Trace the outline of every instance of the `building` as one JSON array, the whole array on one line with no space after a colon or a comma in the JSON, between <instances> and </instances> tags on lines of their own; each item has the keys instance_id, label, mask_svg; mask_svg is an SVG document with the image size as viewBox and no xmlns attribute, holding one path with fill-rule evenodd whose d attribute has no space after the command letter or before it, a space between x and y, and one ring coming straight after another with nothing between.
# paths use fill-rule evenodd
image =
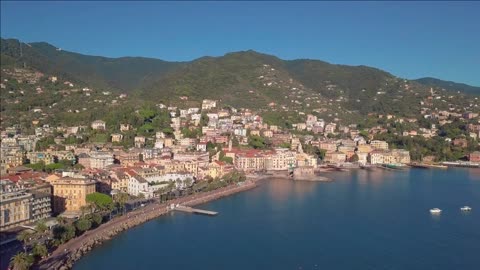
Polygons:
<instances>
[{"instance_id":1,"label":"building","mask_svg":"<svg viewBox=\"0 0 480 270\"><path fill-rule=\"evenodd\" d=\"M281 148L277 148L276 150L275 148L275 153L265 157L265 169L268 170L287 170L296 166L296 159L295 152L291 151L288 149Z\"/></svg>"},{"instance_id":2,"label":"building","mask_svg":"<svg viewBox=\"0 0 480 270\"><path fill-rule=\"evenodd\" d=\"M114 162L113 156L111 153L107 152L93 152L90 154L89 161L89 167L85 167L87 168L98 169L104 169L108 166L113 164Z\"/></svg>"},{"instance_id":3,"label":"building","mask_svg":"<svg viewBox=\"0 0 480 270\"><path fill-rule=\"evenodd\" d=\"M53 188L54 202L54 212L57 213L69 212L70 213L80 212L82 206L87 206L86 197L87 195L95 192L96 191L95 187L96 185L95 181L90 179L84 178L63 177L59 179L52 181Z\"/></svg>"},{"instance_id":4,"label":"building","mask_svg":"<svg viewBox=\"0 0 480 270\"><path fill-rule=\"evenodd\" d=\"M136 175L129 177L127 190L128 194L135 196L137 196L142 193L147 192L148 192L148 181L144 178L140 176Z\"/></svg>"},{"instance_id":5,"label":"building","mask_svg":"<svg viewBox=\"0 0 480 270\"><path fill-rule=\"evenodd\" d=\"M202 110L208 110L216 107L216 102L217 101L213 100L206 99L202 101Z\"/></svg>"},{"instance_id":6,"label":"building","mask_svg":"<svg viewBox=\"0 0 480 270\"><path fill-rule=\"evenodd\" d=\"M335 152L337 149L337 143L332 141L321 141L319 144L319 148L328 152Z\"/></svg>"},{"instance_id":7,"label":"building","mask_svg":"<svg viewBox=\"0 0 480 270\"><path fill-rule=\"evenodd\" d=\"M95 130L105 130L106 128L106 122L101 120L96 120L91 123L91 128Z\"/></svg>"},{"instance_id":8,"label":"building","mask_svg":"<svg viewBox=\"0 0 480 270\"><path fill-rule=\"evenodd\" d=\"M376 140L372 140L370 143L371 146L376 149L383 150L388 150L389 148L388 143L384 141Z\"/></svg>"},{"instance_id":9,"label":"building","mask_svg":"<svg viewBox=\"0 0 480 270\"><path fill-rule=\"evenodd\" d=\"M30 204L30 220L31 222L35 222L41 220L51 217L52 213L52 208L51 193L41 192L31 192L32 196L32 198Z\"/></svg>"},{"instance_id":10,"label":"building","mask_svg":"<svg viewBox=\"0 0 480 270\"><path fill-rule=\"evenodd\" d=\"M128 124L120 124L120 131L122 132L131 130L130 129L130 125Z\"/></svg>"},{"instance_id":11,"label":"building","mask_svg":"<svg viewBox=\"0 0 480 270\"><path fill-rule=\"evenodd\" d=\"M325 155L324 161L328 163L344 163L346 160L346 154L341 152L327 152Z\"/></svg>"},{"instance_id":12,"label":"building","mask_svg":"<svg viewBox=\"0 0 480 270\"><path fill-rule=\"evenodd\" d=\"M266 160L265 156L261 153L255 153L251 152L253 153L240 153L236 155L234 162L237 169L245 171L258 171L263 170L267 167L265 166Z\"/></svg>"},{"instance_id":13,"label":"building","mask_svg":"<svg viewBox=\"0 0 480 270\"><path fill-rule=\"evenodd\" d=\"M469 154L469 161L472 162L480 162L480 151L476 151Z\"/></svg>"},{"instance_id":14,"label":"building","mask_svg":"<svg viewBox=\"0 0 480 270\"><path fill-rule=\"evenodd\" d=\"M208 167L208 176L212 177L213 178L219 178L232 171L233 170L233 166L224 162L220 161L215 161L211 163L210 163Z\"/></svg>"},{"instance_id":15,"label":"building","mask_svg":"<svg viewBox=\"0 0 480 270\"><path fill-rule=\"evenodd\" d=\"M375 150L369 153L369 160L371 164L399 164L397 163L405 164L410 163L410 152L402 149L395 149L390 151L386 150Z\"/></svg>"},{"instance_id":16,"label":"building","mask_svg":"<svg viewBox=\"0 0 480 270\"><path fill-rule=\"evenodd\" d=\"M453 145L459 147L464 148L468 147L468 141L464 138L457 138L452 141Z\"/></svg>"},{"instance_id":17,"label":"building","mask_svg":"<svg viewBox=\"0 0 480 270\"><path fill-rule=\"evenodd\" d=\"M24 192L11 192L7 193L0 193L0 231L7 230L5 229L13 228L17 226L26 224L30 222L30 202L32 198L32 194Z\"/></svg>"},{"instance_id":18,"label":"building","mask_svg":"<svg viewBox=\"0 0 480 270\"><path fill-rule=\"evenodd\" d=\"M135 135L134 140L135 147L140 148L144 147L145 146L146 138L143 136L136 136Z\"/></svg>"},{"instance_id":19,"label":"building","mask_svg":"<svg viewBox=\"0 0 480 270\"><path fill-rule=\"evenodd\" d=\"M121 142L123 138L123 135L121 134L112 134L111 137L111 141L114 142Z\"/></svg>"}]
</instances>

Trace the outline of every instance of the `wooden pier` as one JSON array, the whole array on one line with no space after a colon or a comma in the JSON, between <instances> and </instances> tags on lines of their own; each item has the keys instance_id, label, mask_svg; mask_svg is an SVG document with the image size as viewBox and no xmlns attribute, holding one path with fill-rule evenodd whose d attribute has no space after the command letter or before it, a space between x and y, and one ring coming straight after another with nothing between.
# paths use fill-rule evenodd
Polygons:
<instances>
[{"instance_id":1,"label":"wooden pier","mask_svg":"<svg viewBox=\"0 0 480 270\"><path fill-rule=\"evenodd\" d=\"M199 209L181 205L178 205L174 207L173 210L175 210L183 212L200 214L212 216L214 216L218 214L218 212L206 210Z\"/></svg>"}]
</instances>

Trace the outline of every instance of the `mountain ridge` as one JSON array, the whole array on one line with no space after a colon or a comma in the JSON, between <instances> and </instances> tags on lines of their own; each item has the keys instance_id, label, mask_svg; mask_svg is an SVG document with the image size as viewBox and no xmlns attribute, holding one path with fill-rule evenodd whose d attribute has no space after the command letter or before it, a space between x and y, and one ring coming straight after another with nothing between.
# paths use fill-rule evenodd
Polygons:
<instances>
[{"instance_id":1,"label":"mountain ridge","mask_svg":"<svg viewBox=\"0 0 480 270\"><path fill-rule=\"evenodd\" d=\"M187 62L171 62L150 58L127 57L115 58L92 56L61 50L48 43L32 43L28 45L15 40L2 40L1 45L2 68L26 66L49 76L58 76L65 80L69 80L77 85L83 85L97 89L130 94L138 102L148 102L170 104L177 106L197 106L202 99L216 99L229 106L267 111L274 109L296 114L300 112L329 111L329 117L351 115L364 116L371 113L400 115L413 118L420 109L420 101L428 98L431 94L431 86L424 83L400 78L380 69L363 65L355 66L332 64L324 61L311 59L283 60L275 56L251 50L227 53L223 56L211 57L203 57ZM432 86L440 94L444 87ZM448 110L447 103L437 105Z\"/></svg>"},{"instance_id":2,"label":"mountain ridge","mask_svg":"<svg viewBox=\"0 0 480 270\"><path fill-rule=\"evenodd\" d=\"M286 62L303 61L316 61L331 65L349 67L369 68L384 72L389 73L379 68L363 65L334 64L320 59L302 58L297 59L285 60L273 55L266 53L256 51L252 49L241 51L230 52L226 53L222 56L204 56L188 61L169 61L154 57L134 56L109 57L98 55L89 55L61 49L47 42L41 41L39 42L22 43L27 46L31 46L42 49L42 52L47 52L46 48L51 51L64 52L82 57L95 58L99 58L105 61L137 60L154 62L159 61L162 63L179 64L191 63L192 62L207 58L213 59L221 57L227 57L232 54L239 53L253 53L257 55L272 56ZM480 91L480 86L471 85L464 83L445 80L439 78L425 77L415 79L407 79L409 80L418 82L422 84L435 86L440 85L444 85L448 83L460 88L459 90L470 89L465 92L471 93L472 92ZM22 42L17 39L7 38L2 38L0 42L13 42L17 43ZM450 90L450 86L447 90Z\"/></svg>"}]
</instances>

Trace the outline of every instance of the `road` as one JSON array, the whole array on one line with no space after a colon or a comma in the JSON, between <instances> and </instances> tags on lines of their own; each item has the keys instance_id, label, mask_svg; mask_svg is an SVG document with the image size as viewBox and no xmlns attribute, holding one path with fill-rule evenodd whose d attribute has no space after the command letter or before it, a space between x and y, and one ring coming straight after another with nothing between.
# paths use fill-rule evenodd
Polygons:
<instances>
[{"instance_id":1,"label":"road","mask_svg":"<svg viewBox=\"0 0 480 270\"><path fill-rule=\"evenodd\" d=\"M253 182L251 182L242 186L229 186L208 192L195 194L169 201L165 203L153 203L135 210L125 215L116 217L106 223L101 225L97 228L87 232L80 236L73 239L57 248L51 255L51 256L41 261L36 269L58 269L70 253L83 247L86 243L97 239L101 236L109 235L107 234L116 229L122 228L126 223L135 224L137 225L149 220L155 218L168 212L167 205L174 204L182 204L190 206L210 201L242 191L256 186Z\"/></svg>"}]
</instances>

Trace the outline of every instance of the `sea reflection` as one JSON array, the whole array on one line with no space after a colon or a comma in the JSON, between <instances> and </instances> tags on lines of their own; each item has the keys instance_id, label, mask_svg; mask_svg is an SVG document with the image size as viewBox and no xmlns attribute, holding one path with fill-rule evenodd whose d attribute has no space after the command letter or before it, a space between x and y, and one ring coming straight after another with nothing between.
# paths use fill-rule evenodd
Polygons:
<instances>
[{"instance_id":1,"label":"sea reflection","mask_svg":"<svg viewBox=\"0 0 480 270\"><path fill-rule=\"evenodd\" d=\"M276 202L280 202L287 201L291 195L292 191L292 186L286 182L291 180L272 178L273 179L265 180L272 183L267 186L268 190L267 191L270 198Z\"/></svg>"},{"instance_id":2,"label":"sea reflection","mask_svg":"<svg viewBox=\"0 0 480 270\"><path fill-rule=\"evenodd\" d=\"M269 181L273 184L268 184L268 194L271 199L276 202L284 202L290 200L294 197L302 199L306 197L310 194L313 194L318 184L328 184L326 183L313 182L303 181L296 181L284 179L273 178L265 181Z\"/></svg>"},{"instance_id":3,"label":"sea reflection","mask_svg":"<svg viewBox=\"0 0 480 270\"><path fill-rule=\"evenodd\" d=\"M468 176L470 179L471 180L475 180L480 181L480 168L471 168L473 169L468 169Z\"/></svg>"}]
</instances>

